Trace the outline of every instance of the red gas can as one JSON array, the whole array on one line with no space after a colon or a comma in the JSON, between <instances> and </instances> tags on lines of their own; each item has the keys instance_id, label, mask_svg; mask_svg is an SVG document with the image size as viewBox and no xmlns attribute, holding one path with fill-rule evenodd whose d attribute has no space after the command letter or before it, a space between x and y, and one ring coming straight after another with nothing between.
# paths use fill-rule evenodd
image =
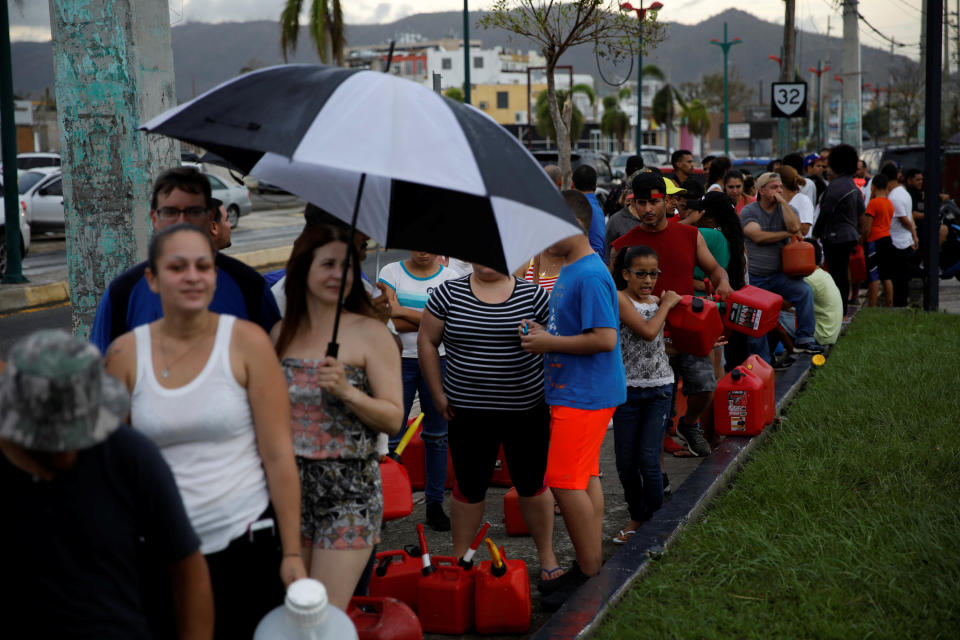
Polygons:
<instances>
[{"instance_id":1,"label":"red gas can","mask_svg":"<svg viewBox=\"0 0 960 640\"><path fill-rule=\"evenodd\" d=\"M423 633L419 620L411 608L395 598L352 597L348 606L347 613L356 628L360 640L423 640Z\"/></svg>"},{"instance_id":2,"label":"red gas can","mask_svg":"<svg viewBox=\"0 0 960 640\"><path fill-rule=\"evenodd\" d=\"M863 246L858 244L854 249L850 256L848 264L850 272L850 279L854 282L862 282L867 280L868 274Z\"/></svg>"},{"instance_id":3,"label":"red gas can","mask_svg":"<svg viewBox=\"0 0 960 640\"><path fill-rule=\"evenodd\" d=\"M759 377L763 385L762 397L764 410L764 416L763 423L766 425L772 424L776 416L775 383L775 372L772 366L759 356L755 354L749 357L744 361L743 366L751 373Z\"/></svg>"},{"instance_id":4,"label":"red gas can","mask_svg":"<svg viewBox=\"0 0 960 640\"><path fill-rule=\"evenodd\" d=\"M725 301L725 311L722 315L724 325L729 329L755 337L763 336L776 327L779 319L779 314L782 304L782 297L777 294L753 286L747 285L731 294Z\"/></svg>"},{"instance_id":5,"label":"red gas can","mask_svg":"<svg viewBox=\"0 0 960 640\"><path fill-rule=\"evenodd\" d=\"M457 565L457 559L445 557L436 557L431 560L435 570L431 574L421 577L418 587L418 614L423 630L428 633L463 634L472 626L474 620L475 570L466 570Z\"/></svg>"},{"instance_id":6,"label":"red gas can","mask_svg":"<svg viewBox=\"0 0 960 640\"><path fill-rule=\"evenodd\" d=\"M769 410L765 405L764 394L764 381L741 365L733 370L718 383L714 397L715 433L722 435L754 436L765 428Z\"/></svg>"},{"instance_id":7,"label":"red gas can","mask_svg":"<svg viewBox=\"0 0 960 640\"><path fill-rule=\"evenodd\" d=\"M522 515L519 505L519 498L518 493L515 487L511 487L508 492L504 495L504 520L507 536L526 536L530 534Z\"/></svg>"},{"instance_id":8,"label":"red gas can","mask_svg":"<svg viewBox=\"0 0 960 640\"><path fill-rule=\"evenodd\" d=\"M813 273L817 266L815 258L815 249L812 244L796 237L790 237L788 243L782 247L782 270L785 275L792 277L804 277Z\"/></svg>"},{"instance_id":9,"label":"red gas can","mask_svg":"<svg viewBox=\"0 0 960 640\"><path fill-rule=\"evenodd\" d=\"M411 483L407 471L403 465L390 458L385 458L380 463L380 468L384 506L383 513L383 520L388 521L408 516L412 511L413 507Z\"/></svg>"},{"instance_id":10,"label":"red gas can","mask_svg":"<svg viewBox=\"0 0 960 640\"><path fill-rule=\"evenodd\" d=\"M506 462L502 445L501 444L496 461L494 470L490 482L491 486L502 486L507 487L512 486L512 484Z\"/></svg>"},{"instance_id":11,"label":"red gas can","mask_svg":"<svg viewBox=\"0 0 960 640\"><path fill-rule=\"evenodd\" d=\"M708 355L723 332L723 324L715 302L699 297L683 295L680 302L669 313L666 320L666 330L669 334L672 345L677 351L703 357Z\"/></svg>"},{"instance_id":12,"label":"red gas can","mask_svg":"<svg viewBox=\"0 0 960 640\"><path fill-rule=\"evenodd\" d=\"M390 597L399 600L415 610L417 606L418 585L421 578L421 560L419 549L415 547L409 547L405 550L394 550L378 552L375 560L374 569L371 576L369 590L370 595L374 597Z\"/></svg>"},{"instance_id":13,"label":"red gas can","mask_svg":"<svg viewBox=\"0 0 960 640\"><path fill-rule=\"evenodd\" d=\"M475 627L477 632L482 634L501 633L522 633L529 629L531 617L531 595L527 565L520 559L507 559L504 555L499 564L495 561L485 561L480 564L476 575L475 610Z\"/></svg>"},{"instance_id":14,"label":"red gas can","mask_svg":"<svg viewBox=\"0 0 960 640\"><path fill-rule=\"evenodd\" d=\"M407 470L413 490L424 490L426 481L425 445L418 431L411 439L402 453L400 461ZM445 488L449 489L453 488L455 479L453 469L452 461L448 452Z\"/></svg>"}]
</instances>

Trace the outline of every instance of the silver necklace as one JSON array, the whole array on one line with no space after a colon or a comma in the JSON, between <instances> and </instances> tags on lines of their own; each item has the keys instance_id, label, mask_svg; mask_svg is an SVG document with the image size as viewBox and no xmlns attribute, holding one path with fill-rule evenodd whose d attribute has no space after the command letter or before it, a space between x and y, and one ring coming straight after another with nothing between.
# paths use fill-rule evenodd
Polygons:
<instances>
[{"instance_id":1,"label":"silver necklace","mask_svg":"<svg viewBox=\"0 0 960 640\"><path fill-rule=\"evenodd\" d=\"M161 377L166 380L170 375L170 369L190 352L192 351L194 346L208 336L208 332L206 329L199 337L192 342L184 352L172 361L167 361L167 351L161 340L160 346L163 356L165 364L160 373Z\"/></svg>"}]
</instances>

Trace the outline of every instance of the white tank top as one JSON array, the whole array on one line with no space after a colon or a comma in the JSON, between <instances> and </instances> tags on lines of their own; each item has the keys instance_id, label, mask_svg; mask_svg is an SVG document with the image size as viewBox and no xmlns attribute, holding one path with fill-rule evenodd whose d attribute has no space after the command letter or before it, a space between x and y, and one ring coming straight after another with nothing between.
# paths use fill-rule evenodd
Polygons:
<instances>
[{"instance_id":1,"label":"white tank top","mask_svg":"<svg viewBox=\"0 0 960 640\"><path fill-rule=\"evenodd\" d=\"M174 389L162 388L154 375L149 324L135 328L137 352L137 373L131 401L131 424L154 441L171 468L193 528L201 540L201 552L207 554L223 550L230 542L246 532L247 528L266 508L269 502L265 476L256 444L255 433L247 392L235 379L230 364L229 348L235 316L220 315L213 349L202 371L187 385Z\"/></svg>"}]
</instances>

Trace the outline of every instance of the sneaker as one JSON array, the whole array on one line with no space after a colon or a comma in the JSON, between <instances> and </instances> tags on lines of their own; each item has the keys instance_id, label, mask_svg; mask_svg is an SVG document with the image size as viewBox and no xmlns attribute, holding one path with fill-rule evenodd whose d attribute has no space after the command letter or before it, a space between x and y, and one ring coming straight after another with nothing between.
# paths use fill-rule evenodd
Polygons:
<instances>
[{"instance_id":1,"label":"sneaker","mask_svg":"<svg viewBox=\"0 0 960 640\"><path fill-rule=\"evenodd\" d=\"M556 612L570 596L582 585L589 579L575 564L576 569L576 575L574 575L562 585L558 588L545 596L541 602L541 610L548 612ZM550 582L558 582L564 577L573 573L573 571L569 571L563 576Z\"/></svg>"},{"instance_id":2,"label":"sneaker","mask_svg":"<svg viewBox=\"0 0 960 640\"><path fill-rule=\"evenodd\" d=\"M663 479L663 492L665 496L672 494L672 487L669 480L668 474L664 472L662 473Z\"/></svg>"},{"instance_id":3,"label":"sneaker","mask_svg":"<svg viewBox=\"0 0 960 640\"><path fill-rule=\"evenodd\" d=\"M436 531L444 532L450 531L451 527L450 518L444 513L441 502L428 502L426 506L426 523Z\"/></svg>"},{"instance_id":4,"label":"sneaker","mask_svg":"<svg viewBox=\"0 0 960 640\"><path fill-rule=\"evenodd\" d=\"M689 448L696 456L707 456L712 452L709 444L704 437L698 422L692 425L681 421L677 430L679 435L686 441Z\"/></svg>"},{"instance_id":5,"label":"sneaker","mask_svg":"<svg viewBox=\"0 0 960 640\"><path fill-rule=\"evenodd\" d=\"M823 354L825 351L824 347L814 341L808 343L800 344L799 343L795 345L795 351L800 353L819 354Z\"/></svg>"},{"instance_id":6,"label":"sneaker","mask_svg":"<svg viewBox=\"0 0 960 640\"><path fill-rule=\"evenodd\" d=\"M797 361L797 357L793 355L787 355L775 361L773 367L777 371L784 371L790 368Z\"/></svg>"}]
</instances>

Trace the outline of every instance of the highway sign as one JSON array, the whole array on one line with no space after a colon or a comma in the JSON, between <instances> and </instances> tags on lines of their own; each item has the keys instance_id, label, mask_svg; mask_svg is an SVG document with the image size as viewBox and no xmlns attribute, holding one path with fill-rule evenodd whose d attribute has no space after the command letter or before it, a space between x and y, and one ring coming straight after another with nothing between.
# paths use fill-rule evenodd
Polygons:
<instances>
[{"instance_id":1,"label":"highway sign","mask_svg":"<svg viewBox=\"0 0 960 640\"><path fill-rule=\"evenodd\" d=\"M777 82L771 84L771 117L790 118L807 117L807 86L805 82Z\"/></svg>"}]
</instances>

